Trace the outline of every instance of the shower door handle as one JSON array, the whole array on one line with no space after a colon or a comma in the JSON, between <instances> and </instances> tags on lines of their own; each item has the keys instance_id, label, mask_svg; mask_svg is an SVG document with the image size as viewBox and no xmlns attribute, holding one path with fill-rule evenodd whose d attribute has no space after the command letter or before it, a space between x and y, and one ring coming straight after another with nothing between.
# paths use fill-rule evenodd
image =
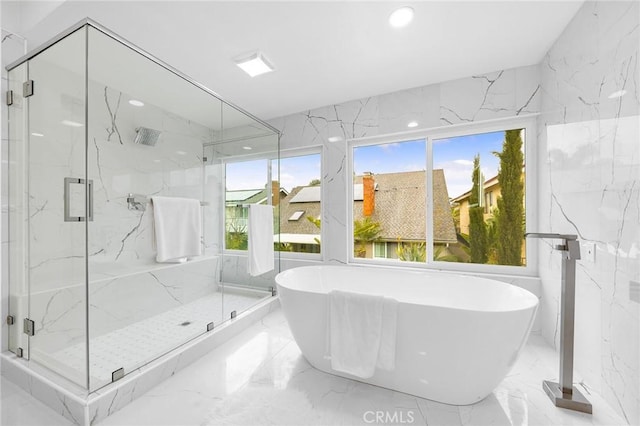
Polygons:
<instances>
[{"instance_id":1,"label":"shower door handle","mask_svg":"<svg viewBox=\"0 0 640 426\"><path fill-rule=\"evenodd\" d=\"M72 222L93 221L93 205L94 201L93 192L93 181L79 178L64 177L64 222ZM84 185L86 181L87 188L87 201L86 216L71 216L71 184L77 184Z\"/></svg>"}]
</instances>

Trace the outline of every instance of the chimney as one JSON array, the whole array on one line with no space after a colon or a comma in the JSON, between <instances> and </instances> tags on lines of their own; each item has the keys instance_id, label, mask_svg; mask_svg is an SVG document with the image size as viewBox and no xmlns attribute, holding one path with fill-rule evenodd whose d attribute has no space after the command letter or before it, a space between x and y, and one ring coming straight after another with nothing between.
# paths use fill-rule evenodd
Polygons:
<instances>
[{"instance_id":1,"label":"chimney","mask_svg":"<svg viewBox=\"0 0 640 426\"><path fill-rule=\"evenodd\" d=\"M375 184L374 180L373 173L369 172L365 172L362 177L363 187L363 214L366 218L373 214L375 205Z\"/></svg>"},{"instance_id":2,"label":"chimney","mask_svg":"<svg viewBox=\"0 0 640 426\"><path fill-rule=\"evenodd\" d=\"M279 205L280 192L280 188L279 181L272 181L272 205L275 206Z\"/></svg>"}]
</instances>

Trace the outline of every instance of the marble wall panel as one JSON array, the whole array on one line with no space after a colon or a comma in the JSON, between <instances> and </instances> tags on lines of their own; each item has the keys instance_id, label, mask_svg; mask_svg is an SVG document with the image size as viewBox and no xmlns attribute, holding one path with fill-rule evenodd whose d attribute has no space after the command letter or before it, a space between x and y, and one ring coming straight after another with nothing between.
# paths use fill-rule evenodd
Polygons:
<instances>
[{"instance_id":1,"label":"marble wall panel","mask_svg":"<svg viewBox=\"0 0 640 426\"><path fill-rule=\"evenodd\" d=\"M583 258L577 265L575 365L587 384L603 394L609 403L631 424L640 424L640 306L631 296L640 274L640 174L639 117L640 109L638 55L640 38L638 31L639 11L637 2L592 2L588 1L580 10L540 64L542 100L538 145L540 171L538 178L540 207L539 224L541 231L577 234L583 244ZM544 337L557 347L559 340L560 263L558 254L547 244L540 244L540 275L543 282L542 328ZM595 259L589 260L584 254L589 247L595 248Z\"/></svg>"}]
</instances>

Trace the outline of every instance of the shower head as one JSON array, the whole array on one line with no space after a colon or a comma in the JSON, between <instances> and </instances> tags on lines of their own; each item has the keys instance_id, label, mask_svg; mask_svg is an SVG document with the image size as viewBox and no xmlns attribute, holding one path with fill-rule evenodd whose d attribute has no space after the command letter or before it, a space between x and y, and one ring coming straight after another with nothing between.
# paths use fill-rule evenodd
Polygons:
<instances>
[{"instance_id":1,"label":"shower head","mask_svg":"<svg viewBox=\"0 0 640 426\"><path fill-rule=\"evenodd\" d=\"M143 127L136 128L136 136L133 143L146 145L151 146L155 146L161 133L160 131Z\"/></svg>"}]
</instances>

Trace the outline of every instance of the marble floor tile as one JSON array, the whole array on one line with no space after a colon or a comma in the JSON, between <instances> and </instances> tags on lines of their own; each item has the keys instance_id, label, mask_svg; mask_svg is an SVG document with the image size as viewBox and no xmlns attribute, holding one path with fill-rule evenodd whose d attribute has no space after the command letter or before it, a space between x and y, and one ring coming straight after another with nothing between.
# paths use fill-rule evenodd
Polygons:
<instances>
[{"instance_id":1,"label":"marble floor tile","mask_svg":"<svg viewBox=\"0 0 640 426\"><path fill-rule=\"evenodd\" d=\"M351 425L386 424L445 426L557 425L562 426L603 425L612 426L625 424L595 392L588 395L594 406L594 416L554 408L541 388L542 379L557 379L557 355L538 335L531 336L522 355L508 376L488 398L474 405L461 407L446 405L320 372L308 364L292 337L282 311L277 310L193 364L178 373L98 424L106 426L181 425ZM42 424L65 425L66 421L9 383L10 394L2 393L2 425L32 425Z\"/></svg>"},{"instance_id":2,"label":"marble floor tile","mask_svg":"<svg viewBox=\"0 0 640 426\"><path fill-rule=\"evenodd\" d=\"M34 398L17 386L3 377L0 377L0 425L5 426L63 426L72 425L71 422L42 403Z\"/></svg>"}]
</instances>

